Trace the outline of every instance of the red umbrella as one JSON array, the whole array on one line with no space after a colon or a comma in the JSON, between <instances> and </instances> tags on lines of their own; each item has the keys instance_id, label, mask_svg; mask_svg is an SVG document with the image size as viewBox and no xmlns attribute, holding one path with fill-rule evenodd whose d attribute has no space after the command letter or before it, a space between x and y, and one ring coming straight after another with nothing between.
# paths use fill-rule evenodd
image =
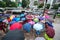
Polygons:
<instances>
[{"instance_id":1,"label":"red umbrella","mask_svg":"<svg viewBox=\"0 0 60 40\"><path fill-rule=\"evenodd\" d=\"M27 15L26 18L29 19L33 19L34 18L33 15Z\"/></svg>"},{"instance_id":2,"label":"red umbrella","mask_svg":"<svg viewBox=\"0 0 60 40\"><path fill-rule=\"evenodd\" d=\"M22 28L22 24L18 22L16 23L15 23L10 26L10 30L15 30L16 29L20 30Z\"/></svg>"}]
</instances>

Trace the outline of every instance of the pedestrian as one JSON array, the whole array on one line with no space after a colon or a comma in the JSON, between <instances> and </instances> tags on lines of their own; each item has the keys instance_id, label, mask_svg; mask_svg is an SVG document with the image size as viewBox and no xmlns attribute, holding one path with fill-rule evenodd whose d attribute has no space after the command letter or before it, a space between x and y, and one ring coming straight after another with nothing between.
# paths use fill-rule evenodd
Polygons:
<instances>
[{"instance_id":1,"label":"pedestrian","mask_svg":"<svg viewBox=\"0 0 60 40\"><path fill-rule=\"evenodd\" d=\"M6 32L6 30L7 26L4 22L0 21L0 30L3 31L1 32L5 34Z\"/></svg>"},{"instance_id":2,"label":"pedestrian","mask_svg":"<svg viewBox=\"0 0 60 40\"><path fill-rule=\"evenodd\" d=\"M47 26L49 25L45 23L45 30L46 28L45 32L46 30L44 37L45 35L46 40L53 40L55 34L55 30L51 27Z\"/></svg>"}]
</instances>

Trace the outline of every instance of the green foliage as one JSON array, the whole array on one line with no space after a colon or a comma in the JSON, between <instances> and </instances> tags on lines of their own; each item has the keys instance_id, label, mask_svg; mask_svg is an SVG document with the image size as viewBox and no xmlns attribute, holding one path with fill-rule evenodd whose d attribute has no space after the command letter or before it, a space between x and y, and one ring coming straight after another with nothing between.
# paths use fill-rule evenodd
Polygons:
<instances>
[{"instance_id":1,"label":"green foliage","mask_svg":"<svg viewBox=\"0 0 60 40\"><path fill-rule=\"evenodd\" d=\"M38 8L42 8L44 5L45 4L40 4L39 3Z\"/></svg>"},{"instance_id":2,"label":"green foliage","mask_svg":"<svg viewBox=\"0 0 60 40\"><path fill-rule=\"evenodd\" d=\"M6 3L2 1L0 1L0 7L6 7Z\"/></svg>"},{"instance_id":3,"label":"green foliage","mask_svg":"<svg viewBox=\"0 0 60 40\"><path fill-rule=\"evenodd\" d=\"M15 2L10 2L8 6L11 7L17 7L17 3Z\"/></svg>"},{"instance_id":4,"label":"green foliage","mask_svg":"<svg viewBox=\"0 0 60 40\"><path fill-rule=\"evenodd\" d=\"M58 4L54 4L52 9L58 9L59 5Z\"/></svg>"},{"instance_id":5,"label":"green foliage","mask_svg":"<svg viewBox=\"0 0 60 40\"><path fill-rule=\"evenodd\" d=\"M9 2L11 0L2 0L5 2Z\"/></svg>"},{"instance_id":6,"label":"green foliage","mask_svg":"<svg viewBox=\"0 0 60 40\"><path fill-rule=\"evenodd\" d=\"M56 15L58 16L59 17L60 17L60 13Z\"/></svg>"},{"instance_id":7,"label":"green foliage","mask_svg":"<svg viewBox=\"0 0 60 40\"><path fill-rule=\"evenodd\" d=\"M60 8L60 4L58 4L59 6Z\"/></svg>"},{"instance_id":8,"label":"green foliage","mask_svg":"<svg viewBox=\"0 0 60 40\"><path fill-rule=\"evenodd\" d=\"M28 6L30 2L29 0L22 0L22 7L24 8Z\"/></svg>"},{"instance_id":9,"label":"green foliage","mask_svg":"<svg viewBox=\"0 0 60 40\"><path fill-rule=\"evenodd\" d=\"M51 4L47 4L46 8L49 9L50 5Z\"/></svg>"},{"instance_id":10,"label":"green foliage","mask_svg":"<svg viewBox=\"0 0 60 40\"><path fill-rule=\"evenodd\" d=\"M34 5L38 5L38 2L36 1L34 1Z\"/></svg>"},{"instance_id":11,"label":"green foliage","mask_svg":"<svg viewBox=\"0 0 60 40\"><path fill-rule=\"evenodd\" d=\"M6 7L17 7L17 3L16 2L12 2L9 0L2 0L6 3Z\"/></svg>"}]
</instances>

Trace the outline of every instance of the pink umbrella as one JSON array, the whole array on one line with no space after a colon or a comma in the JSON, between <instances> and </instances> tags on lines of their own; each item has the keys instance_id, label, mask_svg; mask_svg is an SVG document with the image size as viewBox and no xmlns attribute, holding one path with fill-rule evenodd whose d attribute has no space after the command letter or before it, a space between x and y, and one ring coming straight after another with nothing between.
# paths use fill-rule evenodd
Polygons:
<instances>
[{"instance_id":1,"label":"pink umbrella","mask_svg":"<svg viewBox=\"0 0 60 40\"><path fill-rule=\"evenodd\" d=\"M28 19L32 19L35 18L31 15L27 15L26 18Z\"/></svg>"},{"instance_id":2,"label":"pink umbrella","mask_svg":"<svg viewBox=\"0 0 60 40\"><path fill-rule=\"evenodd\" d=\"M20 30L22 28L22 24L18 22L16 23L15 23L10 26L10 30L16 30L16 29Z\"/></svg>"},{"instance_id":3,"label":"pink umbrella","mask_svg":"<svg viewBox=\"0 0 60 40\"><path fill-rule=\"evenodd\" d=\"M34 25L36 23L33 21L28 22L32 25Z\"/></svg>"},{"instance_id":4,"label":"pink umbrella","mask_svg":"<svg viewBox=\"0 0 60 40\"><path fill-rule=\"evenodd\" d=\"M45 18L50 18L50 16L48 15L46 15Z\"/></svg>"},{"instance_id":5,"label":"pink umbrella","mask_svg":"<svg viewBox=\"0 0 60 40\"><path fill-rule=\"evenodd\" d=\"M6 19L4 20L2 21L6 23L9 21Z\"/></svg>"}]
</instances>

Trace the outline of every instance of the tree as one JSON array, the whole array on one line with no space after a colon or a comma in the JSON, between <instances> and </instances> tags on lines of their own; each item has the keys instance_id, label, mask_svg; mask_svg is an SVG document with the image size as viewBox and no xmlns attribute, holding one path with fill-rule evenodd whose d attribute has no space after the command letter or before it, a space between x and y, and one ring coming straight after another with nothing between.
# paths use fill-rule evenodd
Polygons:
<instances>
[{"instance_id":1,"label":"tree","mask_svg":"<svg viewBox=\"0 0 60 40\"><path fill-rule=\"evenodd\" d=\"M49 9L50 5L51 4L45 4L47 5L46 8Z\"/></svg>"},{"instance_id":2,"label":"tree","mask_svg":"<svg viewBox=\"0 0 60 40\"><path fill-rule=\"evenodd\" d=\"M0 7L6 7L6 3L2 1L0 1Z\"/></svg>"},{"instance_id":3,"label":"tree","mask_svg":"<svg viewBox=\"0 0 60 40\"><path fill-rule=\"evenodd\" d=\"M11 0L2 0L5 2L9 2Z\"/></svg>"},{"instance_id":4,"label":"tree","mask_svg":"<svg viewBox=\"0 0 60 40\"><path fill-rule=\"evenodd\" d=\"M4 0L2 1L6 2L6 7L17 7L17 3L16 2L12 2L9 0Z\"/></svg>"},{"instance_id":5,"label":"tree","mask_svg":"<svg viewBox=\"0 0 60 40\"><path fill-rule=\"evenodd\" d=\"M45 4L40 4L39 3L38 8L42 8L44 5Z\"/></svg>"},{"instance_id":6,"label":"tree","mask_svg":"<svg viewBox=\"0 0 60 40\"><path fill-rule=\"evenodd\" d=\"M38 2L36 1L34 1L34 5L38 5Z\"/></svg>"},{"instance_id":7,"label":"tree","mask_svg":"<svg viewBox=\"0 0 60 40\"><path fill-rule=\"evenodd\" d=\"M24 8L28 6L30 2L28 1L30 0L22 0L22 7Z\"/></svg>"},{"instance_id":8,"label":"tree","mask_svg":"<svg viewBox=\"0 0 60 40\"><path fill-rule=\"evenodd\" d=\"M9 7L17 7L17 3L15 2L10 2L9 5Z\"/></svg>"},{"instance_id":9,"label":"tree","mask_svg":"<svg viewBox=\"0 0 60 40\"><path fill-rule=\"evenodd\" d=\"M59 5L58 4L54 4L52 9L58 9Z\"/></svg>"}]
</instances>

